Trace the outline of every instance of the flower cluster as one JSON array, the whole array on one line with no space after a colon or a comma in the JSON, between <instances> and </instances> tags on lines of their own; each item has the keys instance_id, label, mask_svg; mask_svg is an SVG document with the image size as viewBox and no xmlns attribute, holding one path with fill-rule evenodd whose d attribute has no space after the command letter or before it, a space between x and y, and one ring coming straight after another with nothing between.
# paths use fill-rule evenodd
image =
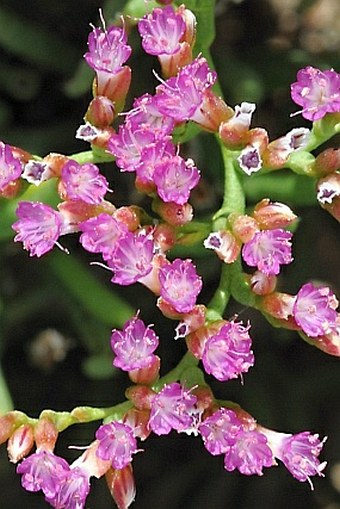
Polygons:
<instances>
[{"instance_id":1,"label":"flower cluster","mask_svg":"<svg viewBox=\"0 0 340 509\"><path fill-rule=\"evenodd\" d=\"M221 382L242 378L255 364L250 322L223 318L230 296L243 305L256 308L275 325L298 331L303 339L330 354L340 356L340 318L336 296L328 286L306 283L293 295L276 291L276 283L282 269L293 262L292 239L297 217L288 205L264 198L246 213L243 181L260 173L286 168L316 179L317 201L340 220L340 149L327 149L315 157L309 152L339 130L340 96L340 77L335 70L301 69L291 88L292 100L298 104L305 119L318 122L318 129L294 128L285 135L271 141L265 128L251 126L255 105L245 101L231 109L218 94L218 75L201 52L195 58L196 16L183 5L176 7L163 0L163 7L157 7L136 22L144 51L158 58L162 74L153 94L147 93L133 99L131 107L122 114L133 74L127 62L132 52L125 26L93 27L84 59L94 71L93 97L75 137L90 142L91 151L69 156L53 153L41 158L0 141L0 194L2 198L18 200L13 228L16 242L21 242L30 255L40 257L58 246L60 237L77 232L83 250L101 258L98 264L111 271L111 282L122 287L139 283L153 292L156 305L165 317L178 322L173 336L184 339L188 351L180 363L168 374L161 376L161 358L155 353L161 340L151 324L145 325L140 310L111 334L113 366L127 373L133 385L127 389L125 402L109 408L79 407L70 412L44 411L38 419L33 419L20 412L10 412L0 418L0 443L7 442L9 458L16 466L26 491L42 492L47 502L56 509L84 509L91 479L105 476L111 495L120 509L127 509L136 496L132 465L134 455L139 452L138 441L145 441L150 434L167 435L173 431L200 436L210 455L224 455L224 466L227 471L237 470L244 475L262 475L264 469L282 463L298 481L312 483L311 476L322 476L326 463L318 461L325 440L307 431L295 434L276 432L260 425L235 403L224 404L216 400L205 379L211 376ZM216 137L226 165L223 205L208 219L194 220L192 193L197 192L202 173L191 158L183 157L180 132L192 125ZM202 243L223 261L221 282L209 304L197 303L204 284L194 261L174 248ZM71 464L54 453L58 433L72 424L103 420L85 451ZM117 175L124 171L133 175L135 187L150 202L146 210L133 204L116 207L111 199L110 176L101 174L100 162L115 162ZM27 201L25 191L33 189L38 192L54 182L59 200L57 209L42 201ZM328 123L324 135L323 122ZM211 253L201 249L208 258Z\"/></svg>"}]
</instances>

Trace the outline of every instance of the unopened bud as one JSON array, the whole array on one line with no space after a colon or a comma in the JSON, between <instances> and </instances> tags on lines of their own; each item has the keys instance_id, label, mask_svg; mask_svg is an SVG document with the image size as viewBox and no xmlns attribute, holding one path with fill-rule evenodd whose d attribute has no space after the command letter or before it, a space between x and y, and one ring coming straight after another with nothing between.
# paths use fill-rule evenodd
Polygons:
<instances>
[{"instance_id":1,"label":"unopened bud","mask_svg":"<svg viewBox=\"0 0 340 509\"><path fill-rule=\"evenodd\" d=\"M19 193L22 187L22 183L20 179L18 179L11 182L5 187L0 191L0 195L2 198L9 199L15 198Z\"/></svg>"},{"instance_id":2,"label":"unopened bud","mask_svg":"<svg viewBox=\"0 0 340 509\"><path fill-rule=\"evenodd\" d=\"M260 229L276 229L283 228L287 226L293 222L297 217L288 206L282 203L276 202L272 202L267 198L263 199L256 205L252 215L257 222Z\"/></svg>"},{"instance_id":3,"label":"unopened bud","mask_svg":"<svg viewBox=\"0 0 340 509\"><path fill-rule=\"evenodd\" d=\"M223 100L223 99L217 96L210 90L206 90L203 96L203 102L200 111L202 118L199 123L203 128L211 132L218 132L220 127L222 123L226 122L233 116L234 112Z\"/></svg>"},{"instance_id":4,"label":"unopened bud","mask_svg":"<svg viewBox=\"0 0 340 509\"><path fill-rule=\"evenodd\" d=\"M317 176L322 177L338 170L340 170L340 148L328 148L321 152L316 158L314 166L314 171Z\"/></svg>"},{"instance_id":5,"label":"unopened bud","mask_svg":"<svg viewBox=\"0 0 340 509\"><path fill-rule=\"evenodd\" d=\"M44 158L42 162L48 165L49 173L49 178L53 177L52 176L56 177L60 177L63 166L69 161L69 158L61 154L55 153L51 153L44 157Z\"/></svg>"},{"instance_id":6,"label":"unopened bud","mask_svg":"<svg viewBox=\"0 0 340 509\"><path fill-rule=\"evenodd\" d=\"M9 459L12 463L17 463L29 453L32 448L34 444L34 435L32 426L29 424L24 424L17 428L14 432L9 439L8 442L7 448Z\"/></svg>"},{"instance_id":7,"label":"unopened bud","mask_svg":"<svg viewBox=\"0 0 340 509\"><path fill-rule=\"evenodd\" d=\"M172 248L176 242L176 232L174 227L168 224L163 223L156 225L153 236L155 244L159 247L162 252L165 252Z\"/></svg>"},{"instance_id":8,"label":"unopened bud","mask_svg":"<svg viewBox=\"0 0 340 509\"><path fill-rule=\"evenodd\" d=\"M219 135L224 145L228 148L234 149L235 148L241 148L247 144L249 127L251 122L252 115L256 108L255 104L244 102L239 106L236 106L234 114L231 118L221 124L219 128Z\"/></svg>"},{"instance_id":9,"label":"unopened bud","mask_svg":"<svg viewBox=\"0 0 340 509\"><path fill-rule=\"evenodd\" d=\"M287 329L296 330L300 330L296 323L293 317L293 308L295 301L295 297L289 294L278 292L274 292L270 294L263 297L260 302L259 307L261 311L262 311L270 317L273 318L275 323L280 326Z\"/></svg>"},{"instance_id":10,"label":"unopened bud","mask_svg":"<svg viewBox=\"0 0 340 509\"><path fill-rule=\"evenodd\" d=\"M69 225L68 233L75 232L79 231L78 225L82 222L87 220L91 218L91 217L95 217L101 213L105 213L113 215L115 209L114 205L109 202L105 200L99 205L88 204L80 200L67 200L69 201L64 201L59 204L58 208L65 220L65 223Z\"/></svg>"},{"instance_id":11,"label":"unopened bud","mask_svg":"<svg viewBox=\"0 0 340 509\"><path fill-rule=\"evenodd\" d=\"M87 111L84 118L86 121L95 126L101 128L108 126L112 124L115 118L115 107L112 101L108 97L97 95L90 103Z\"/></svg>"},{"instance_id":12,"label":"unopened bud","mask_svg":"<svg viewBox=\"0 0 340 509\"><path fill-rule=\"evenodd\" d=\"M125 224L129 231L133 231L137 230L140 226L143 218L144 212L141 208L137 206L132 205L130 206L124 206L116 209L113 215L116 220L121 222Z\"/></svg>"},{"instance_id":13,"label":"unopened bud","mask_svg":"<svg viewBox=\"0 0 340 509\"><path fill-rule=\"evenodd\" d=\"M166 203L159 200L154 200L153 208L160 216L163 220L171 225L176 226L180 226L185 224L191 221L193 217L193 211L192 206L188 203L181 205L171 202Z\"/></svg>"},{"instance_id":14,"label":"unopened bud","mask_svg":"<svg viewBox=\"0 0 340 509\"><path fill-rule=\"evenodd\" d=\"M20 425L24 423L27 418L22 412L12 411L0 417L0 444L4 443L10 438L13 433Z\"/></svg>"},{"instance_id":15,"label":"unopened bud","mask_svg":"<svg viewBox=\"0 0 340 509\"><path fill-rule=\"evenodd\" d=\"M186 26L184 34L181 41L186 42L190 45L191 49L193 47L195 42L196 36L196 24L197 26L196 18L193 12L185 7L186 6L182 5L176 10L181 14ZM169 0L168 3L172 3Z\"/></svg>"},{"instance_id":16,"label":"unopened bud","mask_svg":"<svg viewBox=\"0 0 340 509\"><path fill-rule=\"evenodd\" d=\"M176 334L175 339L184 338L189 334L200 328L204 326L206 315L206 310L207 312L206 306L197 304L194 308L188 313L182 316L182 319L176 328Z\"/></svg>"},{"instance_id":17,"label":"unopened bud","mask_svg":"<svg viewBox=\"0 0 340 509\"><path fill-rule=\"evenodd\" d=\"M120 71L114 74L106 72L102 72L98 74L94 81L93 88L93 96L105 96L114 103L116 113L121 112L124 106L125 99L129 89L131 81L131 69L127 66L123 66Z\"/></svg>"},{"instance_id":18,"label":"unopened bud","mask_svg":"<svg viewBox=\"0 0 340 509\"><path fill-rule=\"evenodd\" d=\"M253 292L257 295L267 295L273 292L275 289L277 281L277 277L274 275L267 275L260 271L256 271L250 278L250 286Z\"/></svg>"},{"instance_id":19,"label":"unopened bud","mask_svg":"<svg viewBox=\"0 0 340 509\"><path fill-rule=\"evenodd\" d=\"M130 464L120 470L118 470L111 468L107 471L105 475L107 484L112 497L116 504L119 509L127 509L133 503L136 494L136 490L133 472L131 464Z\"/></svg>"}]
</instances>

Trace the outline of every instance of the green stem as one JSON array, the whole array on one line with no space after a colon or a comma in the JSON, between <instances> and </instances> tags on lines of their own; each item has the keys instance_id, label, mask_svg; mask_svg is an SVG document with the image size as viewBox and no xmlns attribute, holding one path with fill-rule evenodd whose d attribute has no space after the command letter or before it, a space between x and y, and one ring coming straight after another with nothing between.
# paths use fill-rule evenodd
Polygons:
<instances>
[{"instance_id":1,"label":"green stem","mask_svg":"<svg viewBox=\"0 0 340 509\"><path fill-rule=\"evenodd\" d=\"M221 271L220 281L218 287L208 305L207 319L213 321L221 319L230 298L230 265L223 264Z\"/></svg>"},{"instance_id":2,"label":"green stem","mask_svg":"<svg viewBox=\"0 0 340 509\"><path fill-rule=\"evenodd\" d=\"M0 416L7 413L7 412L12 411L14 407L10 393L8 389L7 384L4 377L2 367L0 362Z\"/></svg>"},{"instance_id":3,"label":"green stem","mask_svg":"<svg viewBox=\"0 0 340 509\"><path fill-rule=\"evenodd\" d=\"M157 392L165 385L179 380L181 377L184 371L191 367L197 366L198 360L188 351L182 358L175 368L170 371L165 375L158 380L151 388Z\"/></svg>"},{"instance_id":4,"label":"green stem","mask_svg":"<svg viewBox=\"0 0 340 509\"><path fill-rule=\"evenodd\" d=\"M105 152L104 150L88 150L90 151L85 151L74 154L66 157L74 160L80 164L89 163L97 164L98 163L110 162L114 161L114 156Z\"/></svg>"}]
</instances>

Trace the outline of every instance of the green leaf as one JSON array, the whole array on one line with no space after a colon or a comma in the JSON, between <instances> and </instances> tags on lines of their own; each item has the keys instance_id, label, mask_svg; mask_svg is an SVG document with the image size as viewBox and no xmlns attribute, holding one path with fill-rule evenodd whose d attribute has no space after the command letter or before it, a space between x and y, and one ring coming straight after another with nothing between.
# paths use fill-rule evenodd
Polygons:
<instances>
[{"instance_id":1,"label":"green leaf","mask_svg":"<svg viewBox=\"0 0 340 509\"><path fill-rule=\"evenodd\" d=\"M69 256L55 250L48 258L49 265L59 280L65 287L68 291L86 310L103 323L113 327L122 327L125 322L135 313L129 304L112 291L108 290L91 272L90 268L86 267L78 260L74 256Z\"/></svg>"},{"instance_id":2,"label":"green leaf","mask_svg":"<svg viewBox=\"0 0 340 509\"><path fill-rule=\"evenodd\" d=\"M52 33L42 29L42 25L35 24L27 21L23 18L19 17L17 13L0 7L0 44L4 49L28 62L63 74L71 71L79 57L78 52L69 44Z\"/></svg>"}]
</instances>

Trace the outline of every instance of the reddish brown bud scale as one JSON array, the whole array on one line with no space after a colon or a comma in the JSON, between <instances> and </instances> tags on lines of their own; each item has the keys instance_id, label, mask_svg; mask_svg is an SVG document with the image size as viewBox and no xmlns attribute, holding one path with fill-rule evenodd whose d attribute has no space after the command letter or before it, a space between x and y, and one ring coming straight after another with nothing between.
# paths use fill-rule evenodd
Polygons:
<instances>
[{"instance_id":1,"label":"reddish brown bud scale","mask_svg":"<svg viewBox=\"0 0 340 509\"><path fill-rule=\"evenodd\" d=\"M322 177L334 172L340 169L340 148L328 148L321 152L316 158L313 169L315 173L318 177Z\"/></svg>"},{"instance_id":2,"label":"reddish brown bud scale","mask_svg":"<svg viewBox=\"0 0 340 509\"><path fill-rule=\"evenodd\" d=\"M155 394L149 387L142 385L137 385L128 388L125 394L127 398L131 401L138 410L149 410L151 407L151 401Z\"/></svg>"},{"instance_id":3,"label":"reddish brown bud scale","mask_svg":"<svg viewBox=\"0 0 340 509\"><path fill-rule=\"evenodd\" d=\"M133 429L134 436L139 438L143 441L146 440L151 433L151 429L149 426L150 410L140 410L136 408L132 408L124 415L123 422L128 425Z\"/></svg>"},{"instance_id":4,"label":"reddish brown bud scale","mask_svg":"<svg viewBox=\"0 0 340 509\"><path fill-rule=\"evenodd\" d=\"M43 417L38 422L34 430L34 436L37 448L46 450L50 452L53 452L58 436L58 432L56 427L54 423L50 419Z\"/></svg>"},{"instance_id":5,"label":"reddish brown bud scale","mask_svg":"<svg viewBox=\"0 0 340 509\"><path fill-rule=\"evenodd\" d=\"M115 107L112 101L108 97L97 95L90 103L87 111L85 115L84 120L97 127L102 128L109 126L112 124L115 118Z\"/></svg>"},{"instance_id":6,"label":"reddish brown bud scale","mask_svg":"<svg viewBox=\"0 0 340 509\"><path fill-rule=\"evenodd\" d=\"M154 356L151 365L145 368L141 368L129 371L129 377L132 382L137 384L141 384L150 385L154 383L158 380L159 376L160 366L160 359L158 356Z\"/></svg>"},{"instance_id":7,"label":"reddish brown bud scale","mask_svg":"<svg viewBox=\"0 0 340 509\"><path fill-rule=\"evenodd\" d=\"M243 243L249 242L254 237L255 233L259 230L257 222L254 218L246 215L233 215L235 214L229 216L229 221L231 225L233 233L238 240Z\"/></svg>"}]
</instances>

